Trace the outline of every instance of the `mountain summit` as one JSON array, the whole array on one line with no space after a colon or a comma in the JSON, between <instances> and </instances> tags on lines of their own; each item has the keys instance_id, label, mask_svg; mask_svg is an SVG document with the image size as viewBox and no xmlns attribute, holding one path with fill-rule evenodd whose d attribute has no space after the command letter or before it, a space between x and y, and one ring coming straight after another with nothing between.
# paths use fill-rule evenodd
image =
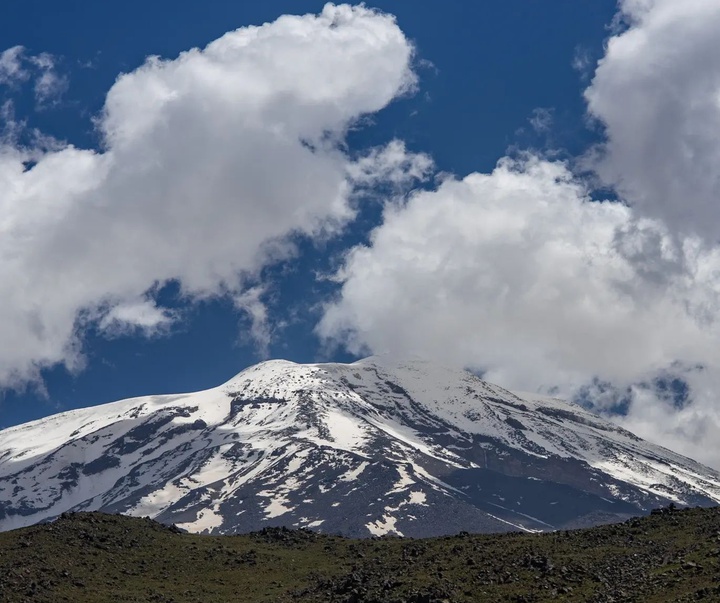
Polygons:
<instances>
[{"instance_id":1,"label":"mountain summit","mask_svg":"<svg viewBox=\"0 0 720 603\"><path fill-rule=\"evenodd\" d=\"M136 398L60 414L0 431L0 529L7 530L47 520L67 511L97 510L149 517L195 532L232 533L279 525L313 528L353 536L385 535L428 536L469 531L550 530L617 521L669 504L708 505L720 503L720 473L644 440L574 404L552 398L510 392L468 373L423 361L394 361L373 357L353 363L303 365L277 360L250 367L219 387L196 393Z\"/></svg>"}]
</instances>

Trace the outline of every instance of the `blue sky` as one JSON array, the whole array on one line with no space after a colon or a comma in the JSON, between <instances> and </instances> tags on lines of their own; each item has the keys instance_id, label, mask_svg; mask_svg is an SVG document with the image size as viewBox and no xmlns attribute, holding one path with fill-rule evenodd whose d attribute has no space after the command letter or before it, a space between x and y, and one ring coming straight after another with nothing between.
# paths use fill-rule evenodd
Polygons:
<instances>
[{"instance_id":1,"label":"blue sky","mask_svg":"<svg viewBox=\"0 0 720 603\"><path fill-rule=\"evenodd\" d=\"M117 5L32 0L1 9L0 27L0 91L7 172L0 171L0 206L6 217L0 269L9 311L0 313L5 354L0 356L0 427L64 410L144 394L211 388L266 356L302 361L350 360L371 352L417 353L473 368L504 385L578 396L601 412L623 407L623 424L694 454L718 414L714 396L716 277L715 202L719 188L711 163L720 153L719 117L712 86L720 72L712 28L720 10L716 1L673 7L667 0L448 2L378 2L359 8L325 8L323 2L127 2ZM675 379L684 385L682 405L658 385ZM233 31L264 24L261 42ZM277 19L284 15L309 15L298 20ZM676 56L666 55L679 39Z\"/></svg>"}]
</instances>

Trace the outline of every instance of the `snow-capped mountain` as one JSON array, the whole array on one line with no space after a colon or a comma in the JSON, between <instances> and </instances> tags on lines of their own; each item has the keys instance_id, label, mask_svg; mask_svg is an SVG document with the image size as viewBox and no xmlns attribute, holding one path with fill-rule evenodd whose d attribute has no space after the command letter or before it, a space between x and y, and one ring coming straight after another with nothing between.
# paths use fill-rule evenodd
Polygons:
<instances>
[{"instance_id":1,"label":"snow-capped mountain","mask_svg":"<svg viewBox=\"0 0 720 603\"><path fill-rule=\"evenodd\" d=\"M195 393L137 398L59 414L0 432L0 529L6 530L45 520L71 510L98 510L150 517L196 532L227 533L252 530L271 525L303 526L355 536L391 534L422 536L470 531L547 530L623 519L672 502L684 505L708 505L720 502L720 473L646 441L577 406L557 399L508 392L471 374L422 361L401 362L370 358L351 364L300 365L285 361L270 361L251 367L217 388Z\"/></svg>"}]
</instances>

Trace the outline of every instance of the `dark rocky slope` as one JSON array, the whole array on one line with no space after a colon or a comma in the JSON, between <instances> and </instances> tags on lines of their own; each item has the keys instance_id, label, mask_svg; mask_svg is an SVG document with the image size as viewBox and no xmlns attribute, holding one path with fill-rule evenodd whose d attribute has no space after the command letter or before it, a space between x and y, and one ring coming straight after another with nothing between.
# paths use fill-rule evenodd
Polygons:
<instances>
[{"instance_id":1,"label":"dark rocky slope","mask_svg":"<svg viewBox=\"0 0 720 603\"><path fill-rule=\"evenodd\" d=\"M0 600L9 603L105 603L136 602L175 603L274 602L392 603L493 602L536 603L548 601L637 603L720 601L720 508L683 510L666 509L644 518L590 529L539 534L460 535L420 540L391 537L355 540L303 530L272 528L241 536L207 536L187 534L150 520L92 513L68 514L55 522L0 534Z\"/></svg>"}]
</instances>

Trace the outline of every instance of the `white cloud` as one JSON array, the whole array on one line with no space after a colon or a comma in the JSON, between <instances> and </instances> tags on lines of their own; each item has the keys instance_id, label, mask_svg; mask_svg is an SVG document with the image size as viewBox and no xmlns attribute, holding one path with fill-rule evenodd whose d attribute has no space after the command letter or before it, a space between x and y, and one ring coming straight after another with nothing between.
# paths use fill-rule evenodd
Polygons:
<instances>
[{"instance_id":1,"label":"white cloud","mask_svg":"<svg viewBox=\"0 0 720 603\"><path fill-rule=\"evenodd\" d=\"M531 116L528 121L536 134L545 134L551 131L554 120L554 110L549 108L544 108L540 107L534 109Z\"/></svg>"},{"instance_id":2,"label":"white cloud","mask_svg":"<svg viewBox=\"0 0 720 603\"><path fill-rule=\"evenodd\" d=\"M693 402L681 410L649 391L636 389L627 416L615 418L626 428L648 439L656 442L672 450L678 451L716 468L720 468L720 448L716 437L720 430L720 411L718 407L717 392L720 385L717 370L694 376L692 380L693 390Z\"/></svg>"},{"instance_id":3,"label":"white cloud","mask_svg":"<svg viewBox=\"0 0 720 603\"><path fill-rule=\"evenodd\" d=\"M5 50L0 55L0 84L12 86L29 78L29 73L22 67L22 58L25 48L18 45Z\"/></svg>"},{"instance_id":4,"label":"white cloud","mask_svg":"<svg viewBox=\"0 0 720 603\"><path fill-rule=\"evenodd\" d=\"M0 53L0 85L14 87L33 78L34 82L33 88L38 108L43 108L58 101L67 88L69 83L67 77L59 74L56 69L56 59L51 53L41 53L37 55L28 54L23 46L18 45L10 48Z\"/></svg>"},{"instance_id":5,"label":"white cloud","mask_svg":"<svg viewBox=\"0 0 720 603\"><path fill-rule=\"evenodd\" d=\"M98 321L99 328L108 336L117 336L131 334L135 334L140 330L146 337L166 332L176 318L170 310L158 307L154 301L150 299L131 300L115 305L111 305Z\"/></svg>"},{"instance_id":6,"label":"white cloud","mask_svg":"<svg viewBox=\"0 0 720 603\"><path fill-rule=\"evenodd\" d=\"M267 358L269 353L269 347L273 339L272 334L272 328L276 325L271 325L268 308L261 297L266 293L266 289L262 286L256 286L248 289L240 294L235 296L234 301L237 308L243 311L249 320L250 326L248 337L255 345L258 352L262 357Z\"/></svg>"},{"instance_id":7,"label":"white cloud","mask_svg":"<svg viewBox=\"0 0 720 603\"><path fill-rule=\"evenodd\" d=\"M373 232L370 247L358 246L350 252L338 277L342 283L340 298L328 305L317 331L324 339L341 343L356 353L417 354L486 371L486 379L514 388L556 390L569 396L596 377L623 389L649 379L682 361L684 366L705 365L704 372L678 371L698 395L700 382L720 367L718 310L720 306L720 249L707 250L697 239L688 238L677 244L660 222L636 219L630 209L619 203L595 202L564 165L530 156L518 161L503 160L492 174L473 173L461 180L448 179L434 191L415 192L406 203L387 207L382 225ZM704 407L717 414L712 404L698 403L691 410L665 409L663 417L686 417ZM669 420L653 428L670 434L678 426ZM716 445L700 458L720 461L720 450ZM626 421L636 421L643 403L639 401ZM658 393L638 390L638 401ZM708 431L707 443L715 436Z\"/></svg>"},{"instance_id":8,"label":"white cloud","mask_svg":"<svg viewBox=\"0 0 720 603\"><path fill-rule=\"evenodd\" d=\"M604 181L615 187L622 196L645 215L662 218L674 232L699 233L713 243L718 242L720 183L720 75L720 0L621 0L622 16L629 26L609 40L605 57L601 61L590 86L585 93L590 113L606 126L607 140L595 165Z\"/></svg>"},{"instance_id":9,"label":"white cloud","mask_svg":"<svg viewBox=\"0 0 720 603\"><path fill-rule=\"evenodd\" d=\"M615 418L639 434L719 467L720 391L720 249L718 242L720 209L720 0L623 0L605 53L585 94L590 115L604 123L607 139L585 158L585 164L618 193L623 203L590 201L588 190L564 165L529 156L518 162L503 158L494 172L447 180L434 191L415 193L406 203L389 206L368 247L353 248L337 278L343 283L339 297L327 307L317 333L356 352L418 353L487 371L487 378L513 388L551 390L570 395L581 393L602 412L627 414ZM688 392L680 402L663 387L676 377Z\"/></svg>"},{"instance_id":10,"label":"white cloud","mask_svg":"<svg viewBox=\"0 0 720 603\"><path fill-rule=\"evenodd\" d=\"M136 70L119 77L108 93L104 110L96 123L104 139L103 152L66 146L41 150L20 148L6 140L0 147L0 365L0 385L32 378L39 368L57 363L75 365L80 357L81 327L90 316L110 329L135 327L151 331L171 317L144 297L148 290L176 278L188 299L242 291L244 275L257 274L264 264L293 251L285 236L300 232L311 236L336 232L353 217L353 186L348 174L355 162L344 153L342 143L348 127L365 114L375 112L416 85L411 63L413 49L391 17L360 7L327 5L320 15L285 16L272 23L230 32L202 49L193 49L170 61L152 57ZM29 170L24 163L31 159L38 162ZM396 167L398 153L389 154Z\"/></svg>"},{"instance_id":11,"label":"white cloud","mask_svg":"<svg viewBox=\"0 0 720 603\"><path fill-rule=\"evenodd\" d=\"M589 49L579 45L575 50L571 65L574 70L577 71L580 76L583 80L587 80L592 74L593 61Z\"/></svg>"},{"instance_id":12,"label":"white cloud","mask_svg":"<svg viewBox=\"0 0 720 603\"><path fill-rule=\"evenodd\" d=\"M41 53L40 55L28 57L28 60L36 67L39 72L35 81L34 88L35 97L39 107L43 107L57 102L62 95L67 90L69 83L67 77L57 73L55 66L55 57L48 53Z\"/></svg>"},{"instance_id":13,"label":"white cloud","mask_svg":"<svg viewBox=\"0 0 720 603\"><path fill-rule=\"evenodd\" d=\"M348 174L353 183L359 186L364 186L372 189L379 184L386 183L401 189L417 180L424 180L431 174L434 164L430 156L423 153L409 153L401 140L393 140L385 146L373 149L348 167Z\"/></svg>"}]
</instances>

